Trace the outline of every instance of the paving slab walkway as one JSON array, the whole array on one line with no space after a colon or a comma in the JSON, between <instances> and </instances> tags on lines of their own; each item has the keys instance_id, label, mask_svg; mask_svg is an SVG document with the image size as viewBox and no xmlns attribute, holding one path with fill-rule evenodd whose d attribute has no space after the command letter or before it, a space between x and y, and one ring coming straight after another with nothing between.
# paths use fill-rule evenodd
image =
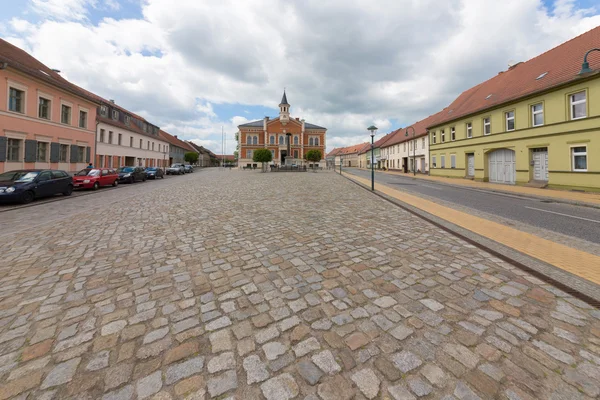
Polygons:
<instances>
[{"instance_id":1,"label":"paving slab walkway","mask_svg":"<svg viewBox=\"0 0 600 400\"><path fill-rule=\"evenodd\" d=\"M485 190L509 193L519 195L545 198L572 203L586 205L591 205L595 207L600 207L600 193L594 192L578 192L565 190L537 188L518 185L508 185L485 182L481 182L468 179L442 177L419 174L413 176L412 173L405 173L397 171L379 171L378 169L377 173L382 173L401 176L418 179L432 181L457 186L461 186Z\"/></svg>"},{"instance_id":2,"label":"paving slab walkway","mask_svg":"<svg viewBox=\"0 0 600 400\"><path fill-rule=\"evenodd\" d=\"M0 399L312 399L533 399L592 399L600 394L600 311L384 201L331 172L279 174L211 170L186 177L182 184L145 189L143 195L87 207L82 199L81 212L59 217L31 232L18 231L0 241Z\"/></svg>"}]
</instances>

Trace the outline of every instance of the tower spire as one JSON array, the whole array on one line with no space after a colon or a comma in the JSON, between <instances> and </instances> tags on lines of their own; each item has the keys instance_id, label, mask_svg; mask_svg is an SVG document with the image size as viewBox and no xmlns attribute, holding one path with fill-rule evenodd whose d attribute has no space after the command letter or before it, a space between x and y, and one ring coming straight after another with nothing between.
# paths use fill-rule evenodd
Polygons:
<instances>
[{"instance_id":1,"label":"tower spire","mask_svg":"<svg viewBox=\"0 0 600 400\"><path fill-rule=\"evenodd\" d=\"M280 104L290 105L289 104L287 100L285 88L284 87L284 91L282 99Z\"/></svg>"},{"instance_id":2,"label":"tower spire","mask_svg":"<svg viewBox=\"0 0 600 400\"><path fill-rule=\"evenodd\" d=\"M290 105L287 100L286 92L284 87L284 91L282 99L280 105L279 103L280 113L280 121L285 124L289 121Z\"/></svg>"}]
</instances>

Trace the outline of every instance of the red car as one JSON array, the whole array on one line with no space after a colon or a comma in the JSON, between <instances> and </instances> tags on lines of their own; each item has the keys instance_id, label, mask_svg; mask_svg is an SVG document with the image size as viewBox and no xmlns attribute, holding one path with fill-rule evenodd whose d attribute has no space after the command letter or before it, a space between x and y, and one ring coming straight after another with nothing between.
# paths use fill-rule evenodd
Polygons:
<instances>
[{"instance_id":1,"label":"red car","mask_svg":"<svg viewBox=\"0 0 600 400\"><path fill-rule=\"evenodd\" d=\"M90 169L84 169L75 174L73 178L73 184L74 188L89 189L97 190L101 186L117 186L119 177L115 169L106 168L100 169L92 168Z\"/></svg>"}]
</instances>

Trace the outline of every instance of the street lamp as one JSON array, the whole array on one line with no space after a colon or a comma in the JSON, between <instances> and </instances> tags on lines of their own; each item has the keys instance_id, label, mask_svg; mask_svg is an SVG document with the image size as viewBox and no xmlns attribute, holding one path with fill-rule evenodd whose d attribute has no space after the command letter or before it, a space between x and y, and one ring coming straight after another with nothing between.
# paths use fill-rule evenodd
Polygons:
<instances>
[{"instance_id":1,"label":"street lamp","mask_svg":"<svg viewBox=\"0 0 600 400\"><path fill-rule=\"evenodd\" d=\"M405 130L406 131L405 136L407 137L409 136L408 131L409 128L412 129L412 135L413 141L412 145L413 149L413 176L416 176L416 151L416 142L414 141L415 135L415 131L413 127L412 126L408 126Z\"/></svg>"},{"instance_id":2,"label":"street lamp","mask_svg":"<svg viewBox=\"0 0 600 400\"><path fill-rule=\"evenodd\" d=\"M589 67L589 63L587 61L588 54L594 51L600 51L600 48L595 48L590 50L585 54L583 64L582 63L582 68L578 75L581 75L592 72L594 71Z\"/></svg>"},{"instance_id":3,"label":"street lamp","mask_svg":"<svg viewBox=\"0 0 600 400\"><path fill-rule=\"evenodd\" d=\"M371 126L367 128L370 132L371 140L371 190L374 191L374 137L376 132L378 128L373 125L371 125Z\"/></svg>"},{"instance_id":4,"label":"street lamp","mask_svg":"<svg viewBox=\"0 0 600 400\"><path fill-rule=\"evenodd\" d=\"M342 175L342 170L343 158L340 154L340 175Z\"/></svg>"}]
</instances>

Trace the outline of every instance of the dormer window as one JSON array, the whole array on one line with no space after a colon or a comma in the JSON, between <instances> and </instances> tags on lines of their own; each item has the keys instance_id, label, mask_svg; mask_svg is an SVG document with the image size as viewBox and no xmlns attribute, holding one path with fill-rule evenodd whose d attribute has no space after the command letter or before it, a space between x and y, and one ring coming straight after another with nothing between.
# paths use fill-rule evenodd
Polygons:
<instances>
[{"instance_id":1,"label":"dormer window","mask_svg":"<svg viewBox=\"0 0 600 400\"><path fill-rule=\"evenodd\" d=\"M128 125L130 124L130 117L129 115L125 115L124 120L125 124Z\"/></svg>"},{"instance_id":2,"label":"dormer window","mask_svg":"<svg viewBox=\"0 0 600 400\"><path fill-rule=\"evenodd\" d=\"M119 116L119 114L118 110L113 110L112 113L112 119L114 120L118 120Z\"/></svg>"},{"instance_id":3,"label":"dormer window","mask_svg":"<svg viewBox=\"0 0 600 400\"><path fill-rule=\"evenodd\" d=\"M107 106L103 105L101 105L100 108L100 114L105 117L108 115L108 110Z\"/></svg>"}]
</instances>

